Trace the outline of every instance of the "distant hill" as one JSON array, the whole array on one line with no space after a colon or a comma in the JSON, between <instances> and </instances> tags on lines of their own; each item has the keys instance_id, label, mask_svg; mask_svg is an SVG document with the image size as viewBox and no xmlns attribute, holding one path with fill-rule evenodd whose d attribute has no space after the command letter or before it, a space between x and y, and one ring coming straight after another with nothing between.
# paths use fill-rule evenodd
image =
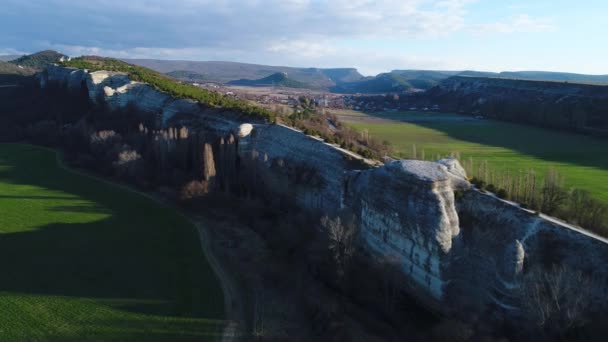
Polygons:
<instances>
[{"instance_id":1,"label":"distant hill","mask_svg":"<svg viewBox=\"0 0 608 342\"><path fill-rule=\"evenodd\" d=\"M592 133L596 134L599 130L603 130L604 135L608 130L608 84L586 84L571 82L563 82L519 79L495 77L478 77L457 75L444 80L437 86L415 96L416 100L413 104L421 106L439 105L443 111L468 113L508 121L533 124L540 126Z\"/></svg>"},{"instance_id":2,"label":"distant hill","mask_svg":"<svg viewBox=\"0 0 608 342\"><path fill-rule=\"evenodd\" d=\"M0 61L0 86L5 85L9 85L29 83L33 82L34 78L30 76L35 74L35 70L26 67L22 67L9 63Z\"/></svg>"},{"instance_id":3,"label":"distant hill","mask_svg":"<svg viewBox=\"0 0 608 342\"><path fill-rule=\"evenodd\" d=\"M164 73L178 72L187 78L172 76L182 80L187 80L188 74L183 72L189 72L193 74L203 75L203 79L195 79L195 81L212 81L222 83L229 83L230 81L247 80L257 80L265 78L278 73L287 73L292 80L304 83L313 88L330 88L340 83L360 80L364 77L354 68L338 68L332 69L310 68L299 68L251 64L231 62L211 61L206 62L194 61L178 61L143 59L125 59L126 62L142 66Z\"/></svg>"},{"instance_id":4,"label":"distant hill","mask_svg":"<svg viewBox=\"0 0 608 342\"><path fill-rule=\"evenodd\" d=\"M21 55L0 55L0 61L4 62L8 62L19 58L23 56Z\"/></svg>"},{"instance_id":5,"label":"distant hill","mask_svg":"<svg viewBox=\"0 0 608 342\"><path fill-rule=\"evenodd\" d=\"M371 77L364 77L355 68L334 68L330 69L316 68L299 68L230 62L214 61L203 62L197 61L181 61L142 59L126 59L127 62L149 68L172 76L183 81L199 82L201 81L225 83L254 81L258 82L277 73L287 73L290 80L305 84L312 89L325 89L340 93L356 93L371 94L430 89L449 77L457 75L472 77L502 78L513 79L583 83L608 83L608 75L588 75L569 73L533 71L504 72L498 73L474 71L401 70L396 70Z\"/></svg>"},{"instance_id":6,"label":"distant hill","mask_svg":"<svg viewBox=\"0 0 608 342\"><path fill-rule=\"evenodd\" d=\"M499 72L501 73L470 71L465 71L459 74L460 76L477 77L499 78L527 80L546 81L568 82L579 83L608 83L608 75L591 75L571 73L556 72L536 71Z\"/></svg>"},{"instance_id":7,"label":"distant hill","mask_svg":"<svg viewBox=\"0 0 608 342\"><path fill-rule=\"evenodd\" d=\"M302 82L289 78L288 74L283 72L279 72L271 75L267 77L255 80L242 79L228 82L228 84L232 85L249 86L275 86L279 87L300 88L312 88L312 86Z\"/></svg>"},{"instance_id":8,"label":"distant hill","mask_svg":"<svg viewBox=\"0 0 608 342\"><path fill-rule=\"evenodd\" d=\"M204 75L195 72L183 70L175 70L177 71L173 71L166 73L167 75L172 77L183 81L196 82L206 81L207 77Z\"/></svg>"},{"instance_id":9,"label":"distant hill","mask_svg":"<svg viewBox=\"0 0 608 342\"><path fill-rule=\"evenodd\" d=\"M30 76L34 74L36 72L32 69L27 67L20 66L6 62L4 62L0 61L0 74L5 75L13 75Z\"/></svg>"},{"instance_id":10,"label":"distant hill","mask_svg":"<svg viewBox=\"0 0 608 342\"><path fill-rule=\"evenodd\" d=\"M56 51L48 50L47 50L29 55L26 55L11 61L10 63L21 66L31 68L37 70L41 70L51 63L55 63L59 62L61 58L66 58L68 57Z\"/></svg>"},{"instance_id":11,"label":"distant hill","mask_svg":"<svg viewBox=\"0 0 608 342\"><path fill-rule=\"evenodd\" d=\"M353 82L343 83L331 88L332 91L346 93L363 93L372 94L379 93L399 92L415 90L427 90L439 84L439 82L458 73L454 71L407 70L395 70L388 73L383 73L373 77L369 77Z\"/></svg>"}]
</instances>

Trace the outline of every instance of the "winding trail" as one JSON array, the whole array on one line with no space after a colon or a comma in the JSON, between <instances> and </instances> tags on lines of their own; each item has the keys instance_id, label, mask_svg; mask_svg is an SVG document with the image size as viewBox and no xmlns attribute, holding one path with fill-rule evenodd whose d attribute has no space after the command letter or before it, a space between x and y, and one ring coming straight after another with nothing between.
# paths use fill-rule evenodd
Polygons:
<instances>
[{"instance_id":1,"label":"winding trail","mask_svg":"<svg viewBox=\"0 0 608 342\"><path fill-rule=\"evenodd\" d=\"M230 320L224 330L223 335L222 342L234 341L239 339L242 334L241 329L242 324L238 322L244 322L244 313L243 302L239 297L239 293L236 288L234 281L222 266L212 251L208 229L202 222L195 222L191 220L198 230L201 246L206 258L214 271L220 280L224 295L224 302L226 315Z\"/></svg>"},{"instance_id":2,"label":"winding trail","mask_svg":"<svg viewBox=\"0 0 608 342\"><path fill-rule=\"evenodd\" d=\"M177 214L188 220L197 229L202 250L206 259L219 279L224 295L225 314L227 323L222 334L222 342L239 341L244 334L242 330L244 326L245 318L245 312L242 299L237 290L236 283L213 253L211 246L210 234L201 217L192 217L184 213L179 207L159 196L152 194L136 190L126 185L108 180L87 172L71 168L64 163L62 157L63 153L60 151L40 146L35 146L52 151L56 154L57 165L61 168L71 173L87 177L106 184L143 196L171 209L175 210Z\"/></svg>"}]
</instances>

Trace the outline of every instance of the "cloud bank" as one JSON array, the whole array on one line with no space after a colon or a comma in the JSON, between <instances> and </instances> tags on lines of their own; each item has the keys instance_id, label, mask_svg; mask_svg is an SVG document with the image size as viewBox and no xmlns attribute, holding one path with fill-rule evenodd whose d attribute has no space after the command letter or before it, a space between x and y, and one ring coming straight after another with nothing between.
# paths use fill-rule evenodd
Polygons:
<instances>
[{"instance_id":1,"label":"cloud bank","mask_svg":"<svg viewBox=\"0 0 608 342\"><path fill-rule=\"evenodd\" d=\"M465 30L468 6L477 0L388 0L382 1L360 0L185 0L181 1L151 0L116 0L94 1L70 0L3 0L0 24L3 33L0 37L0 46L18 51L32 51L50 48L72 55L93 54L120 57L210 60L230 60L277 64L328 66L359 66L372 72L379 71L389 63L409 63L408 67L421 66L423 57L412 55L396 57L397 50L390 46L378 47L364 46L363 42L380 41L402 42L407 40L440 39ZM512 19L516 22L501 22L478 27L479 30L507 32L517 26L525 30L542 28L546 25L526 15Z\"/></svg>"}]
</instances>

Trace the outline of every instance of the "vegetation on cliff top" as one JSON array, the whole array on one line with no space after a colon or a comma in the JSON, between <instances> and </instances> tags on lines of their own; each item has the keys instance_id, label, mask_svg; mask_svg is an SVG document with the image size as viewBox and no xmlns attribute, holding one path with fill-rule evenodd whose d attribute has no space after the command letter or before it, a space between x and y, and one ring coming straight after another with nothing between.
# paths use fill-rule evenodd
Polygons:
<instances>
[{"instance_id":1,"label":"vegetation on cliff top","mask_svg":"<svg viewBox=\"0 0 608 342\"><path fill-rule=\"evenodd\" d=\"M197 101L202 104L213 107L218 107L229 110L248 115L271 122L275 122L275 114L265 109L231 97L225 96L221 94L187 84L181 83L160 73L143 67L132 65L116 59L91 56L87 56L70 60L63 63L64 66L95 71L103 70L107 71L122 72L128 74L131 80L146 83L158 90L166 93L177 98L190 99Z\"/></svg>"}]
</instances>

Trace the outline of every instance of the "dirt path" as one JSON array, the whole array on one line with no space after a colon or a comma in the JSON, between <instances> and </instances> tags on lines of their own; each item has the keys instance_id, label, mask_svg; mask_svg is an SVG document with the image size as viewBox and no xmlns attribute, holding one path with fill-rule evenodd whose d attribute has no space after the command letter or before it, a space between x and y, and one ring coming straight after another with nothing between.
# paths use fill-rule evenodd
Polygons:
<instances>
[{"instance_id":1,"label":"dirt path","mask_svg":"<svg viewBox=\"0 0 608 342\"><path fill-rule=\"evenodd\" d=\"M199 235L202 248L206 258L221 282L224 294L225 311L230 320L224 330L222 341L225 342L238 340L243 335L242 330L244 319L244 315L243 300L241 300L234 281L222 266L212 251L208 228L199 218L195 221L191 220L197 228Z\"/></svg>"},{"instance_id":2,"label":"dirt path","mask_svg":"<svg viewBox=\"0 0 608 342\"><path fill-rule=\"evenodd\" d=\"M245 320L245 312L242 301L234 281L226 271L221 263L212 252L210 236L207 226L202 222L202 218L194 218L187 215L179 208L159 196L139 191L132 188L126 185L107 180L90 173L70 168L64 164L61 152L48 148L44 148L56 153L56 160L59 167L71 173L91 178L104 183L148 198L166 207L172 208L180 215L189 221L197 228L202 250L208 262L219 279L224 295L225 312L227 324L223 331L222 342L237 341L243 336L242 328Z\"/></svg>"}]
</instances>

